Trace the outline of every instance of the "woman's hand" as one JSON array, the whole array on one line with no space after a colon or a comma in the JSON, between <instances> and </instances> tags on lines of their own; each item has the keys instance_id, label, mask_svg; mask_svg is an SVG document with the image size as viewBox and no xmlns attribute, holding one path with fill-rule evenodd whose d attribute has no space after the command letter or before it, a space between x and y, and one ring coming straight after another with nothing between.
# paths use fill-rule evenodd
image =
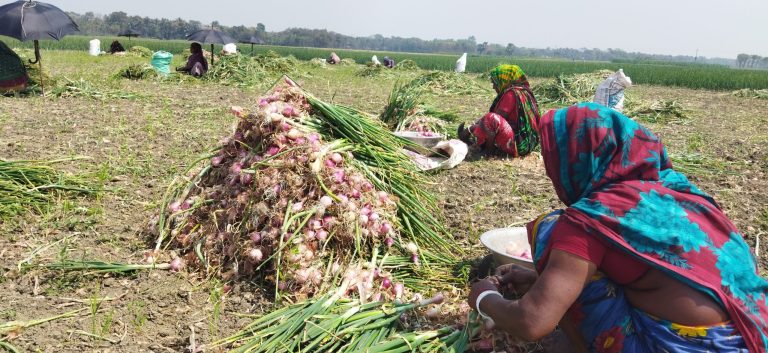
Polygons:
<instances>
[{"instance_id":1,"label":"woman's hand","mask_svg":"<svg viewBox=\"0 0 768 353\"><path fill-rule=\"evenodd\" d=\"M494 291L498 291L499 289L494 281L489 278L485 278L474 283L472 286L468 299L468 304L472 309L477 310L476 306L476 302L479 295L484 292L489 290Z\"/></svg>"},{"instance_id":2,"label":"woman's hand","mask_svg":"<svg viewBox=\"0 0 768 353\"><path fill-rule=\"evenodd\" d=\"M505 295L510 294L520 296L528 292L528 291L538 278L538 274L534 270L515 264L508 264L497 267L495 274L498 279L500 291Z\"/></svg>"}]
</instances>

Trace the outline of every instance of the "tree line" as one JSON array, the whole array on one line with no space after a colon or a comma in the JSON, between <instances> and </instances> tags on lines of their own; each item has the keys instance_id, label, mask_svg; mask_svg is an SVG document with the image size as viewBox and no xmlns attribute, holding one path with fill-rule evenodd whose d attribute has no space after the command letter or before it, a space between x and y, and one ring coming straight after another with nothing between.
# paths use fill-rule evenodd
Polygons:
<instances>
[{"instance_id":1,"label":"tree line","mask_svg":"<svg viewBox=\"0 0 768 353\"><path fill-rule=\"evenodd\" d=\"M350 36L322 29L291 28L282 31L268 32L263 24L259 23L254 27L244 26L223 26L216 22L205 24L198 21L180 19L160 19L129 15L122 11L100 16L91 12L83 14L69 13L84 35L114 35L126 30L131 29L141 32L144 37L164 39L183 39L187 35L199 29L213 26L238 40L244 40L254 37L262 44L327 48L335 48L426 53L468 53L472 54L525 57L541 57L593 61L658 61L667 62L717 64L742 67L756 67L765 66L765 60L756 60L753 55L742 61L742 53L736 60L678 55L663 55L628 52L620 49L570 48L531 48L519 47L510 42L505 45L478 41L474 36L463 39L439 39L425 40L417 38L387 37L378 34L373 36L359 37Z\"/></svg>"},{"instance_id":2,"label":"tree line","mask_svg":"<svg viewBox=\"0 0 768 353\"><path fill-rule=\"evenodd\" d=\"M740 68L768 68L768 57L762 57L758 55L754 55L746 54L742 53L737 55L736 62L736 66Z\"/></svg>"}]
</instances>

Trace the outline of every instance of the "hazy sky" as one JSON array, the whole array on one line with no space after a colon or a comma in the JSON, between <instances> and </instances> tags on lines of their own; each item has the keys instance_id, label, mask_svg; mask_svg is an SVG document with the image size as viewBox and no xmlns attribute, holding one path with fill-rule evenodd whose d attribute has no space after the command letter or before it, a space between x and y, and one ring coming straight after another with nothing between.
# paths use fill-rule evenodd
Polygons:
<instances>
[{"instance_id":1,"label":"hazy sky","mask_svg":"<svg viewBox=\"0 0 768 353\"><path fill-rule=\"evenodd\" d=\"M476 37L477 41L537 48L555 47L616 49L657 54L694 55L698 51L702 56L734 58L739 52L768 56L768 0L735 0L723 1L701 0L647 0L643 1L601 0L468 1L450 0L435 1L411 0L335 0L331 1L285 0L224 0L202 1L160 0L45 0L67 11L82 13L89 11L102 14L120 11L135 15L163 18L179 18L208 22L216 20L226 26L239 25L254 26L261 21L270 32L292 27L322 28L348 35L361 36L380 34L385 36L418 37L423 39Z\"/></svg>"}]
</instances>

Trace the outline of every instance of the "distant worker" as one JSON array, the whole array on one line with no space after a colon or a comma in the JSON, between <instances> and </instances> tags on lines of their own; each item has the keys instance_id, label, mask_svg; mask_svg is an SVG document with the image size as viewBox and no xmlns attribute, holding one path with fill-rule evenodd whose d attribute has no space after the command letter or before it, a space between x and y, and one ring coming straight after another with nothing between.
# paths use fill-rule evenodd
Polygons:
<instances>
[{"instance_id":1,"label":"distant worker","mask_svg":"<svg viewBox=\"0 0 768 353\"><path fill-rule=\"evenodd\" d=\"M516 157L526 156L538 145L538 138L537 127L540 116L537 103L531 90L526 76L520 67L516 65L499 65L491 71L490 78L497 96L491 106L490 111L469 128L465 128L463 123L459 126L458 137L470 146L474 146L488 153L501 154Z\"/></svg>"},{"instance_id":2,"label":"distant worker","mask_svg":"<svg viewBox=\"0 0 768 353\"><path fill-rule=\"evenodd\" d=\"M26 69L20 57L11 49L0 40L0 94L12 93L26 89L29 79Z\"/></svg>"},{"instance_id":3,"label":"distant worker","mask_svg":"<svg viewBox=\"0 0 768 353\"><path fill-rule=\"evenodd\" d=\"M332 52L330 56L327 59L327 63L335 65L335 64L339 64L341 61L338 55L334 52Z\"/></svg>"},{"instance_id":4,"label":"distant worker","mask_svg":"<svg viewBox=\"0 0 768 353\"><path fill-rule=\"evenodd\" d=\"M116 40L111 43L109 51L110 54L121 53L126 51L119 41Z\"/></svg>"},{"instance_id":5,"label":"distant worker","mask_svg":"<svg viewBox=\"0 0 768 353\"><path fill-rule=\"evenodd\" d=\"M395 66L395 60L390 58L387 56L386 55L383 59L383 65L388 68L394 68Z\"/></svg>"},{"instance_id":6,"label":"distant worker","mask_svg":"<svg viewBox=\"0 0 768 353\"><path fill-rule=\"evenodd\" d=\"M190 49L191 55L188 57L186 66L176 69L176 71L181 72L187 73L195 77L200 77L205 74L208 70L208 64L206 59L204 56L202 48L200 44L195 42L190 45Z\"/></svg>"}]
</instances>

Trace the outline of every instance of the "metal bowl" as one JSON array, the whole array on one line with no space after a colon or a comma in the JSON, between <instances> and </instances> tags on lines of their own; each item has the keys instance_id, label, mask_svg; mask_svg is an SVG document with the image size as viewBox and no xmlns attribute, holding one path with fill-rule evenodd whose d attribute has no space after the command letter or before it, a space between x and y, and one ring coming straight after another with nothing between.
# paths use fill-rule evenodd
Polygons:
<instances>
[{"instance_id":1,"label":"metal bowl","mask_svg":"<svg viewBox=\"0 0 768 353\"><path fill-rule=\"evenodd\" d=\"M512 227L495 229L483 233L480 237L481 243L492 252L493 257L497 265L512 264L516 264L533 269L534 267L532 260L521 257L510 255L506 253L506 247L511 242L520 245L530 246L528 242L527 229L524 227Z\"/></svg>"},{"instance_id":2,"label":"metal bowl","mask_svg":"<svg viewBox=\"0 0 768 353\"><path fill-rule=\"evenodd\" d=\"M433 148L438 143L444 139L444 137L442 134L432 133L432 136L424 136L422 132L408 131L399 131L394 133L395 135L413 142L428 149Z\"/></svg>"}]
</instances>

